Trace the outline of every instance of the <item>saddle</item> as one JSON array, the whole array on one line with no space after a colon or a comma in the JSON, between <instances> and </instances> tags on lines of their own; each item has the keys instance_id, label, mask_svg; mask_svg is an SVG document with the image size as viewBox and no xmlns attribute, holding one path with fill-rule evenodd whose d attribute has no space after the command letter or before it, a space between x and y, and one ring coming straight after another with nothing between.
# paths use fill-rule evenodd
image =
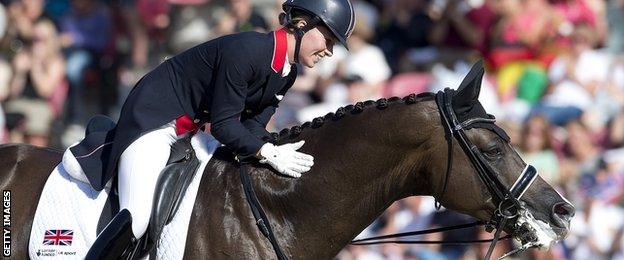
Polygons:
<instances>
[{"instance_id":1,"label":"saddle","mask_svg":"<svg viewBox=\"0 0 624 260\"><path fill-rule=\"evenodd\" d=\"M171 153L166 166L161 173L156 186L151 216L146 233L138 242L133 255L137 258L145 255L148 253L152 256L158 255L156 251L160 236L164 228L173 218L178 210L187 189L196 173L200 165L200 161L196 156L191 144L192 133L188 133L181 136L171 147ZM97 232L99 234L119 211L119 201L116 182L117 178L115 177L111 186L111 191L98 222ZM86 128L88 132L103 130L97 128L109 128L115 124L111 119L107 117L100 116L92 118Z\"/></svg>"}]
</instances>

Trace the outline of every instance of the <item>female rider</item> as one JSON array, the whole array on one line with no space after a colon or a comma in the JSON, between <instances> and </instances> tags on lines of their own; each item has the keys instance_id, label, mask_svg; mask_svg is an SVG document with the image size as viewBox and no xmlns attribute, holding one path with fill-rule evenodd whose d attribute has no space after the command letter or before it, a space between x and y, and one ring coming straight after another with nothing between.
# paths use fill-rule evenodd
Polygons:
<instances>
[{"instance_id":1,"label":"female rider","mask_svg":"<svg viewBox=\"0 0 624 260\"><path fill-rule=\"evenodd\" d=\"M126 100L116 127L112 132L112 142L105 142L111 147L102 150L103 155L80 157L79 161L94 188L99 191L108 183L118 165L118 188L121 211L99 235L87 255L87 259L117 258L134 246L134 242L146 232L152 208L153 194L160 172L165 166L170 154L170 148L180 131L178 125L192 122L195 126L211 122L211 133L218 141L231 149L240 161L259 159L261 163L267 163L282 174L296 178L309 171L313 163L313 157L296 151L303 145L303 141L296 143L277 146L262 141L261 137L268 134L265 128L283 96L292 85L297 75L295 63L311 68L321 59L332 55L334 43L339 42L346 47L346 41L354 27L354 13L350 0L288 0L283 5L284 12L279 16L284 28L265 34L254 32L246 32L221 37L196 46L164 62L139 81ZM75 154L80 154L80 144L70 149Z\"/></svg>"}]
</instances>

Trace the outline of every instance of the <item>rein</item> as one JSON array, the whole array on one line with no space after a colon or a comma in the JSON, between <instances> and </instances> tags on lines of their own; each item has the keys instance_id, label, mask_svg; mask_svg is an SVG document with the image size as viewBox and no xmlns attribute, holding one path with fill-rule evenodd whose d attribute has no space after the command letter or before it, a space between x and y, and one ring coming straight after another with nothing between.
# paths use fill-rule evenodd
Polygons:
<instances>
[{"instance_id":1,"label":"rein","mask_svg":"<svg viewBox=\"0 0 624 260\"><path fill-rule=\"evenodd\" d=\"M439 195L440 200L444 196L452 167L453 141L454 137L470 160L479 178L487 188L497 208L488 222L478 222L434 229L367 238L351 241L351 245L364 245L390 243L407 244L453 244L490 243L485 259L490 259L493 250L498 241L511 238L510 234L501 238L501 232L509 220L517 218L525 207L520 200L521 197L537 177L537 171L531 164L526 166L514 184L508 190L500 180L497 173L486 161L478 147L471 143L466 135L465 130L473 128L485 128L494 132L504 139L509 140L503 130L494 125L495 118L489 114L487 118L471 118L459 123L452 106L452 99L455 91L448 88L436 94L436 101L445 129L445 138L448 144L448 156L445 180L442 191ZM463 241L371 241L383 239L441 232L476 226L485 226L488 233L496 229L493 239ZM256 220L256 224L264 236L268 238L279 260L287 260L276 239L267 217L255 194L249 176L247 164L241 164L240 174L247 201ZM523 251L533 246L532 240L521 247L505 254L501 258ZM436 197L436 208L439 209L441 205Z\"/></svg>"},{"instance_id":2,"label":"rein","mask_svg":"<svg viewBox=\"0 0 624 260\"><path fill-rule=\"evenodd\" d=\"M511 238L511 235L500 237L502 231L509 220L516 218L525 207L520 201L521 197L537 177L537 171L533 166L527 165L511 188L507 189L498 177L499 175L486 161L478 147L471 143L465 134L465 130L473 128L485 128L491 130L503 139L508 140L507 136L502 129L495 126L495 118L489 114L487 118L471 118L459 123L452 105L454 90L448 88L436 94L436 101L441 118L444 123L445 135L448 146L447 169L445 175L445 181L441 193L436 199L435 205L436 209L440 209L439 199L444 196L452 167L453 156L453 136L470 160L479 178L487 188L497 208L488 222L479 222L436 229L396 234L351 241L353 245L362 245L387 243L410 244L463 244L491 242L484 259L490 259L493 250L498 241ZM488 233L496 229L493 239L465 241L387 241L365 242L366 241L423 234L435 233L464 228L473 226L485 226ZM527 249L532 246L532 241L525 245L502 256L502 258Z\"/></svg>"},{"instance_id":3,"label":"rein","mask_svg":"<svg viewBox=\"0 0 624 260\"><path fill-rule=\"evenodd\" d=\"M351 241L351 245L362 245L385 244L389 243L404 244L435 244L458 245L463 245L467 244L480 243L491 242L495 239L470 240L456 241L432 241L410 240L401 240L379 241L374 240L380 240L392 238L403 237L427 234L438 233L454 230L482 226L483 226L487 223L480 221L476 221L476 222L458 225L439 228L416 231L392 234L388 235L372 237L361 239ZM499 239L503 240L512 237L508 235Z\"/></svg>"},{"instance_id":4,"label":"rein","mask_svg":"<svg viewBox=\"0 0 624 260\"><path fill-rule=\"evenodd\" d=\"M250 179L248 171L248 164L245 163L241 163L241 167L240 174L242 185L243 185L246 199L251 209L257 225L263 235L268 238L279 260L286 260L288 259L282 251L277 240L274 235L274 233L267 217L260 203L257 198Z\"/></svg>"}]
</instances>

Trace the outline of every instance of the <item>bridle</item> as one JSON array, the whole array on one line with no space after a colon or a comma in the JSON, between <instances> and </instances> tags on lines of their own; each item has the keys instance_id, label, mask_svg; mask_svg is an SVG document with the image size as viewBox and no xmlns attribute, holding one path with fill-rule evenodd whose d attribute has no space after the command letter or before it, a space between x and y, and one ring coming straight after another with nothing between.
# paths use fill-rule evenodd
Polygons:
<instances>
[{"instance_id":1,"label":"bridle","mask_svg":"<svg viewBox=\"0 0 624 260\"><path fill-rule=\"evenodd\" d=\"M502 230L508 221L518 217L521 211L526 209L524 203L520 201L521 197L531 185L538 175L536 169L528 163L514 184L509 189L500 181L498 172L490 166L477 146L467 138L466 131L473 128L484 128L492 131L509 143L509 138L504 131L495 125L495 118L491 114L484 117L473 117L460 122L453 108L452 103L455 90L448 88L437 93L435 97L439 112L443 123L448 150L446 173L442 191L436 197L436 209L440 208L439 200L443 198L446 191L449 177L452 170L453 160L453 139L457 140L462 149L469 159L482 183L486 186L494 204L497 208L487 222L479 221L472 223L434 229L401 233L355 240L350 244L357 245L366 245L388 243L411 244L449 244L454 245L491 242L485 258L489 259L497 242L511 236L500 237ZM493 239L465 241L378 241L384 239L442 232L478 226L486 226L486 231L490 232L496 230ZM502 258L527 249L535 245L530 241L525 244L501 257Z\"/></svg>"},{"instance_id":2,"label":"bridle","mask_svg":"<svg viewBox=\"0 0 624 260\"><path fill-rule=\"evenodd\" d=\"M520 203L520 198L530 186L537 176L537 172L533 166L528 164L511 188L507 189L505 185L499 180L497 171L493 169L485 159L478 147L471 143L467 137L465 131L472 128L484 128L475 125L478 124L491 124L494 132L508 141L508 137L494 125L495 120L493 116L488 115L488 118L472 118L459 123L452 107L452 98L454 90L448 88L436 94L436 100L439 110L444 122L447 142L451 151L453 143L448 134L449 132L458 142L474 167L479 178L488 189L492 197L494 203L498 205L499 214L503 217L512 218L516 216L518 209L525 207ZM448 157L448 164L443 191L439 198L443 197L448 181L448 176L451 172L452 158L452 151Z\"/></svg>"},{"instance_id":3,"label":"bridle","mask_svg":"<svg viewBox=\"0 0 624 260\"><path fill-rule=\"evenodd\" d=\"M502 230L508 220L518 217L521 210L525 209L525 204L519 200L537 177L537 170L531 165L527 164L521 174L515 182L509 189L499 180L497 171L490 166L477 146L472 143L467 137L465 131L472 128L486 128L494 132L507 141L509 141L507 136L503 130L494 125L495 119L492 115L487 115L487 118L474 118L468 119L462 122L458 120L452 105L452 99L455 91L448 88L436 94L436 101L445 129L448 146L448 153L447 170L445 176L445 180L442 191L437 198L440 199L444 196L452 166L452 155L453 137L455 138L471 162L476 171L477 175L481 181L487 188L492 198L492 201L497 207L490 220L485 225L488 232L496 229L494 237L485 258L489 259Z\"/></svg>"},{"instance_id":4,"label":"bridle","mask_svg":"<svg viewBox=\"0 0 624 260\"><path fill-rule=\"evenodd\" d=\"M356 240L352 241L351 245L362 245L386 243L399 243L403 242L424 244L439 243L446 243L442 241L387 241L365 242L375 240L440 232L457 229L485 225L488 232L495 230L494 239L469 241L453 241L445 244L458 244L491 242L485 258L489 259L504 227L509 220L517 218L522 210L526 210L525 204L519 200L537 177L537 170L531 165L527 164L514 184L508 189L498 178L499 174L488 163L477 146L470 142L466 135L465 131L472 128L485 128L491 130L505 140L509 142L509 138L504 131L495 125L495 118L492 116L472 118L459 122L452 105L454 90L448 88L437 93L435 97L439 112L443 122L445 131L445 138L448 144L447 168L442 191L436 198L442 199L445 193L453 161L453 136L470 160L479 178L487 188L492 198L492 201L497 207L488 222L477 221L473 223L435 229L403 233ZM276 253L278 259L283 260L288 259L279 246L266 216L253 191L246 164L242 164L240 173L247 200L252 210L257 225L261 231L270 241ZM517 249L504 255L503 257L525 250L533 246L533 240ZM436 201L436 208L440 204Z\"/></svg>"}]
</instances>

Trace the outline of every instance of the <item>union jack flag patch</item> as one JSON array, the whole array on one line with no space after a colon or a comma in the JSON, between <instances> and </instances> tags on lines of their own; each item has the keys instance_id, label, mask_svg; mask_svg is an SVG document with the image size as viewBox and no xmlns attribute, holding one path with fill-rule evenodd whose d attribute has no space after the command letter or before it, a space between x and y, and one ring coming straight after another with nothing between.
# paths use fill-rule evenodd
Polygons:
<instances>
[{"instance_id":1,"label":"union jack flag patch","mask_svg":"<svg viewBox=\"0 0 624 260\"><path fill-rule=\"evenodd\" d=\"M71 246L73 238L73 230L46 230L46 231L44 236L43 245L54 245L67 246Z\"/></svg>"}]
</instances>

